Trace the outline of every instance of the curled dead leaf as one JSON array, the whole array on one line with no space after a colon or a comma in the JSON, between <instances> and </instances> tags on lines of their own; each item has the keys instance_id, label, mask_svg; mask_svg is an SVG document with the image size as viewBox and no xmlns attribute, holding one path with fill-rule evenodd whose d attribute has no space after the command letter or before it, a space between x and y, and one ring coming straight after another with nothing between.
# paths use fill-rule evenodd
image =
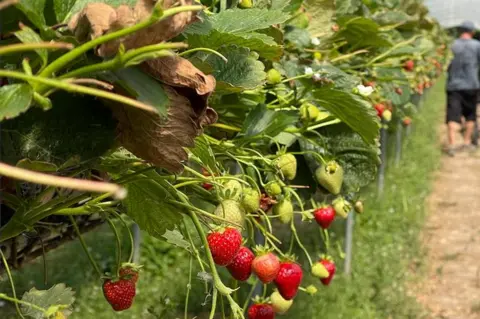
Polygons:
<instances>
[{"instance_id":1,"label":"curled dead leaf","mask_svg":"<svg viewBox=\"0 0 480 319\"><path fill-rule=\"evenodd\" d=\"M202 133L202 126L216 121L217 116L214 110L206 107L199 113L193 108L189 99L170 86L164 85L163 87L170 101L168 108L167 119L142 110L122 105L117 105L113 107L114 115L119 122L118 129L118 138L122 146L137 156L155 165L176 173L181 172L183 168L182 162L186 161L188 157L184 147L193 147L195 137Z\"/></svg>"},{"instance_id":2,"label":"curled dead leaf","mask_svg":"<svg viewBox=\"0 0 480 319\"><path fill-rule=\"evenodd\" d=\"M134 8L125 5L121 5L116 9L104 3L90 3L82 10L71 18L68 24L70 29L80 41L85 41L96 38L107 33L116 31L133 25L149 17L157 1L155 0L139 0ZM184 30L186 26L196 21L196 12L182 12L161 21L149 27L127 36L121 39L117 39L103 44L96 48L96 54L102 57L107 57L115 55L118 51L120 44L123 44L127 50L141 47L166 41L178 35ZM182 5L191 5L194 0L165 0L163 3L163 9L171 8L179 3Z\"/></svg>"}]
</instances>

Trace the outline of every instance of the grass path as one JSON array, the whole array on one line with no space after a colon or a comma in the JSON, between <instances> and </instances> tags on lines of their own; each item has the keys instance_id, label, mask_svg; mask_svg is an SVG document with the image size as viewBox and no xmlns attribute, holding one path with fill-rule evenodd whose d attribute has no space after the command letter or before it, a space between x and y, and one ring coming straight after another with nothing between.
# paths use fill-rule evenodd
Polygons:
<instances>
[{"instance_id":1,"label":"grass path","mask_svg":"<svg viewBox=\"0 0 480 319\"><path fill-rule=\"evenodd\" d=\"M480 154L458 153L454 158L443 156L441 162L441 167L436 174L433 190L428 200L428 215L423 235L428 254L427 261L427 276L418 299L431 313L429 318L458 319L480 318L480 188ZM442 125L441 136L445 136L445 129ZM462 141L459 134L457 141Z\"/></svg>"}]
</instances>

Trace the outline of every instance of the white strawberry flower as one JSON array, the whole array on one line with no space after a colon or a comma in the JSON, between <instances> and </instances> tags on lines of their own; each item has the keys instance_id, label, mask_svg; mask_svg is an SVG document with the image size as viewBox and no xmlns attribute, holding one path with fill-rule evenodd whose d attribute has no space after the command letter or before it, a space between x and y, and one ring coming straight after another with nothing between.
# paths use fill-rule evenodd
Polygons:
<instances>
[{"instance_id":1,"label":"white strawberry flower","mask_svg":"<svg viewBox=\"0 0 480 319\"><path fill-rule=\"evenodd\" d=\"M358 85L357 87L358 91L359 94L366 97L372 94L374 90L375 89L371 86Z\"/></svg>"},{"instance_id":2,"label":"white strawberry flower","mask_svg":"<svg viewBox=\"0 0 480 319\"><path fill-rule=\"evenodd\" d=\"M320 74L316 73L314 75L313 73L312 79L316 81L319 81L321 78Z\"/></svg>"},{"instance_id":3,"label":"white strawberry flower","mask_svg":"<svg viewBox=\"0 0 480 319\"><path fill-rule=\"evenodd\" d=\"M312 68L310 67L305 67L304 72L306 74L313 74L314 72Z\"/></svg>"},{"instance_id":4,"label":"white strawberry flower","mask_svg":"<svg viewBox=\"0 0 480 319\"><path fill-rule=\"evenodd\" d=\"M313 45L317 46L320 45L320 40L317 38L315 37L311 39L312 46Z\"/></svg>"}]
</instances>

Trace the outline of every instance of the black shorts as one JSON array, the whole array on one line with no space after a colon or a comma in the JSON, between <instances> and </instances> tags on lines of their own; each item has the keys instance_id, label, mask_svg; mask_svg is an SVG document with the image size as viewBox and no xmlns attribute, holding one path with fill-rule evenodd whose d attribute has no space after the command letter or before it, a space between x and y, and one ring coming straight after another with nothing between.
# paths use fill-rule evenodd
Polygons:
<instances>
[{"instance_id":1,"label":"black shorts","mask_svg":"<svg viewBox=\"0 0 480 319\"><path fill-rule=\"evenodd\" d=\"M463 116L466 121L476 121L476 114L477 102L478 90L461 90L457 91L447 91L447 111L446 122L454 122L461 123L461 117Z\"/></svg>"}]
</instances>

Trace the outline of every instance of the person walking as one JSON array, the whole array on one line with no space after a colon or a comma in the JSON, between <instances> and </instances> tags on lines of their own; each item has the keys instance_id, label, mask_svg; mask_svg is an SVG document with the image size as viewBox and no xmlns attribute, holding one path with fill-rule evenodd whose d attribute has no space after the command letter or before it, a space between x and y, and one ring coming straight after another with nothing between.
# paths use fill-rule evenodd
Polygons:
<instances>
[{"instance_id":1,"label":"person walking","mask_svg":"<svg viewBox=\"0 0 480 319\"><path fill-rule=\"evenodd\" d=\"M476 111L478 91L480 88L479 73L480 55L480 41L473 38L475 31L475 25L469 21L464 21L459 28L460 35L453 43L451 48L453 52L454 56L448 68L447 93L447 108L446 121L448 128L448 145L447 152L450 156L454 156L455 152L455 135L458 124L462 124L462 115L465 120L464 143L460 149L467 150L474 150L475 146L472 143L472 138L476 124Z\"/></svg>"}]
</instances>

